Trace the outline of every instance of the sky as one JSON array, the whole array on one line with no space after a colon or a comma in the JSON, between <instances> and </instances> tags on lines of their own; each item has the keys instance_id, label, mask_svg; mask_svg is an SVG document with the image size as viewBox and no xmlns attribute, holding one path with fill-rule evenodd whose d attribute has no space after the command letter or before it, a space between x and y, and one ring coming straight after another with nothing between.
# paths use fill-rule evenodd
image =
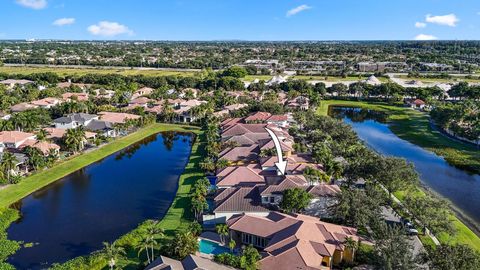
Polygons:
<instances>
[{"instance_id":1,"label":"sky","mask_svg":"<svg viewBox=\"0 0 480 270\"><path fill-rule=\"evenodd\" d=\"M480 40L480 0L0 0L0 39L57 39L80 40L261 40L433 40Z\"/></svg>"}]
</instances>

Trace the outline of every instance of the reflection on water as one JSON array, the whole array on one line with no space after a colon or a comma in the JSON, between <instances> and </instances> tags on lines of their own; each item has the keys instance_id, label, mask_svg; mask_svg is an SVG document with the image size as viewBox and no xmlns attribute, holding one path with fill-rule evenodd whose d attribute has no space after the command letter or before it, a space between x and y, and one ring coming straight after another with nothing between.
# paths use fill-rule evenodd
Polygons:
<instances>
[{"instance_id":1,"label":"reflection on water","mask_svg":"<svg viewBox=\"0 0 480 270\"><path fill-rule=\"evenodd\" d=\"M8 229L9 238L38 244L31 248L22 249L8 260L19 269L38 269L45 268L55 262L62 262L75 257L88 254L93 251L100 249L102 241L112 241L136 227L141 222L147 219L163 217L175 196L179 176L184 169L191 149L192 138L189 134L169 133L149 137L100 161L75 172L25 198L13 206L21 210L21 218Z\"/></svg>"},{"instance_id":2,"label":"reflection on water","mask_svg":"<svg viewBox=\"0 0 480 270\"><path fill-rule=\"evenodd\" d=\"M423 183L428 187L450 201L476 223L477 228L480 223L480 175L472 175L462 170L449 165L443 158L438 156L396 136L389 128L387 123L380 122L382 118L376 118L377 113L366 110L336 107L331 110L331 115L341 119L352 126L362 140L369 146L382 154L404 158L413 163L420 176Z\"/></svg>"}]
</instances>

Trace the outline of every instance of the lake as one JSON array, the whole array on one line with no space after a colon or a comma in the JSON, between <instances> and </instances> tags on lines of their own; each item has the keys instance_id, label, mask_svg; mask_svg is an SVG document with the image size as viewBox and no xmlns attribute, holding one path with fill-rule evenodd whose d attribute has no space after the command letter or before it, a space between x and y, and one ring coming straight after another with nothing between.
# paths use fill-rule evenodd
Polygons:
<instances>
[{"instance_id":1,"label":"lake","mask_svg":"<svg viewBox=\"0 0 480 270\"><path fill-rule=\"evenodd\" d=\"M361 139L370 147L380 153L386 155L404 158L414 164L422 182L427 187L450 201L456 209L460 209L462 216L466 216L474 226L478 228L480 221L480 175L476 174L470 174L462 170L450 165L441 157L420 147L398 137L390 130L388 125L385 121L385 115L378 112L352 108L331 107L330 114L331 116L342 119L347 123L351 125Z\"/></svg>"},{"instance_id":2,"label":"lake","mask_svg":"<svg viewBox=\"0 0 480 270\"><path fill-rule=\"evenodd\" d=\"M34 243L34 247L21 249L7 261L19 269L43 269L56 262L64 262L75 257L85 255L102 248L102 242L106 241L111 242L135 228L138 224L147 219L159 219L165 215L175 196L179 178L189 158L193 137L188 134L169 132L151 136L101 160L67 176L21 200L15 206L19 207L22 217L8 228L8 238L29 243Z\"/></svg>"}]
</instances>

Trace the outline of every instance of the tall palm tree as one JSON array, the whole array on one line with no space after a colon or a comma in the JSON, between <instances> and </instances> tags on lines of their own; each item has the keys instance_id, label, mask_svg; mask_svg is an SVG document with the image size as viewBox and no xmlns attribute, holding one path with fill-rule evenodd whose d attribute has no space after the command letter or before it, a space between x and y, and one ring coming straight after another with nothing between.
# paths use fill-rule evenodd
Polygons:
<instances>
[{"instance_id":1,"label":"tall palm tree","mask_svg":"<svg viewBox=\"0 0 480 270\"><path fill-rule=\"evenodd\" d=\"M126 253L123 247L121 247L117 246L115 242L111 244L107 242L103 242L104 247L103 251L103 255L109 262L110 269L113 270L116 264L119 259L126 255Z\"/></svg>"},{"instance_id":2,"label":"tall palm tree","mask_svg":"<svg viewBox=\"0 0 480 270\"><path fill-rule=\"evenodd\" d=\"M81 126L74 129L68 129L65 134L64 137L64 141L68 149L70 149L74 152L77 152L83 149L85 140L86 140L85 130L83 126Z\"/></svg>"},{"instance_id":3,"label":"tall palm tree","mask_svg":"<svg viewBox=\"0 0 480 270\"><path fill-rule=\"evenodd\" d=\"M147 263L150 264L153 260L153 256L151 259L150 254L150 247L156 244L156 240L151 237L147 236L148 237L143 237L141 241L138 243L137 248L139 248L138 255L139 256L142 251L145 250L147 257Z\"/></svg>"},{"instance_id":4,"label":"tall palm tree","mask_svg":"<svg viewBox=\"0 0 480 270\"><path fill-rule=\"evenodd\" d=\"M164 236L164 230L159 226L159 222L157 221L153 221L147 225L147 233L148 237L152 238L151 245L151 260L153 261L155 260L154 253L154 247L157 243L156 239L158 239Z\"/></svg>"},{"instance_id":5,"label":"tall palm tree","mask_svg":"<svg viewBox=\"0 0 480 270\"><path fill-rule=\"evenodd\" d=\"M228 236L229 232L228 227L226 224L217 224L216 226L216 230L220 237L222 244L225 244L225 237Z\"/></svg>"},{"instance_id":6,"label":"tall palm tree","mask_svg":"<svg viewBox=\"0 0 480 270\"><path fill-rule=\"evenodd\" d=\"M24 151L28 157L28 164L35 170L37 170L39 167L43 167L45 163L45 160L43 154L41 153L39 149L33 147L27 146Z\"/></svg>"},{"instance_id":7,"label":"tall palm tree","mask_svg":"<svg viewBox=\"0 0 480 270\"><path fill-rule=\"evenodd\" d=\"M8 152L4 152L2 156L2 158L0 162L0 165L3 170L4 174L6 174L8 182L9 181L10 181L12 174L12 173L15 169L18 161L14 155L12 153Z\"/></svg>"},{"instance_id":8,"label":"tall palm tree","mask_svg":"<svg viewBox=\"0 0 480 270\"><path fill-rule=\"evenodd\" d=\"M346 237L343 243L343 244L346 248L352 252L352 256L351 257L353 263L353 261L355 251L358 247L358 243L352 238L350 237Z\"/></svg>"}]
</instances>

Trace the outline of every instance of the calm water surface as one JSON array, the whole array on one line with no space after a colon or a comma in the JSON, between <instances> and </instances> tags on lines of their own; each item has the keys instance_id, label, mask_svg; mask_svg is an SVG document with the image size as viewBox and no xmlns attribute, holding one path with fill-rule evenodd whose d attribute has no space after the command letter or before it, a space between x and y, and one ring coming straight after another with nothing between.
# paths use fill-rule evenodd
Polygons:
<instances>
[{"instance_id":1,"label":"calm water surface","mask_svg":"<svg viewBox=\"0 0 480 270\"><path fill-rule=\"evenodd\" d=\"M384 116L380 114L364 110L349 108L337 108L331 109L331 115L342 119L347 123L351 125L361 139L378 152L387 155L404 158L413 163L420 176L422 182L428 187L445 198L451 201L455 207L459 209L471 219L477 227L480 222L480 174L473 175L449 165L444 159L431 152L427 151L422 148L400 138L395 135L384 122Z\"/></svg>"},{"instance_id":2,"label":"calm water surface","mask_svg":"<svg viewBox=\"0 0 480 270\"><path fill-rule=\"evenodd\" d=\"M46 268L54 262L62 262L75 257L88 254L101 248L103 241L112 241L133 229L141 222L147 219L163 217L174 198L178 183L178 179L188 160L193 139L189 134L164 133L152 136L106 158L71 174L27 197L18 203L22 217L7 230L10 239L36 243L33 248L23 248L8 260L19 269L39 269Z\"/></svg>"}]
</instances>

